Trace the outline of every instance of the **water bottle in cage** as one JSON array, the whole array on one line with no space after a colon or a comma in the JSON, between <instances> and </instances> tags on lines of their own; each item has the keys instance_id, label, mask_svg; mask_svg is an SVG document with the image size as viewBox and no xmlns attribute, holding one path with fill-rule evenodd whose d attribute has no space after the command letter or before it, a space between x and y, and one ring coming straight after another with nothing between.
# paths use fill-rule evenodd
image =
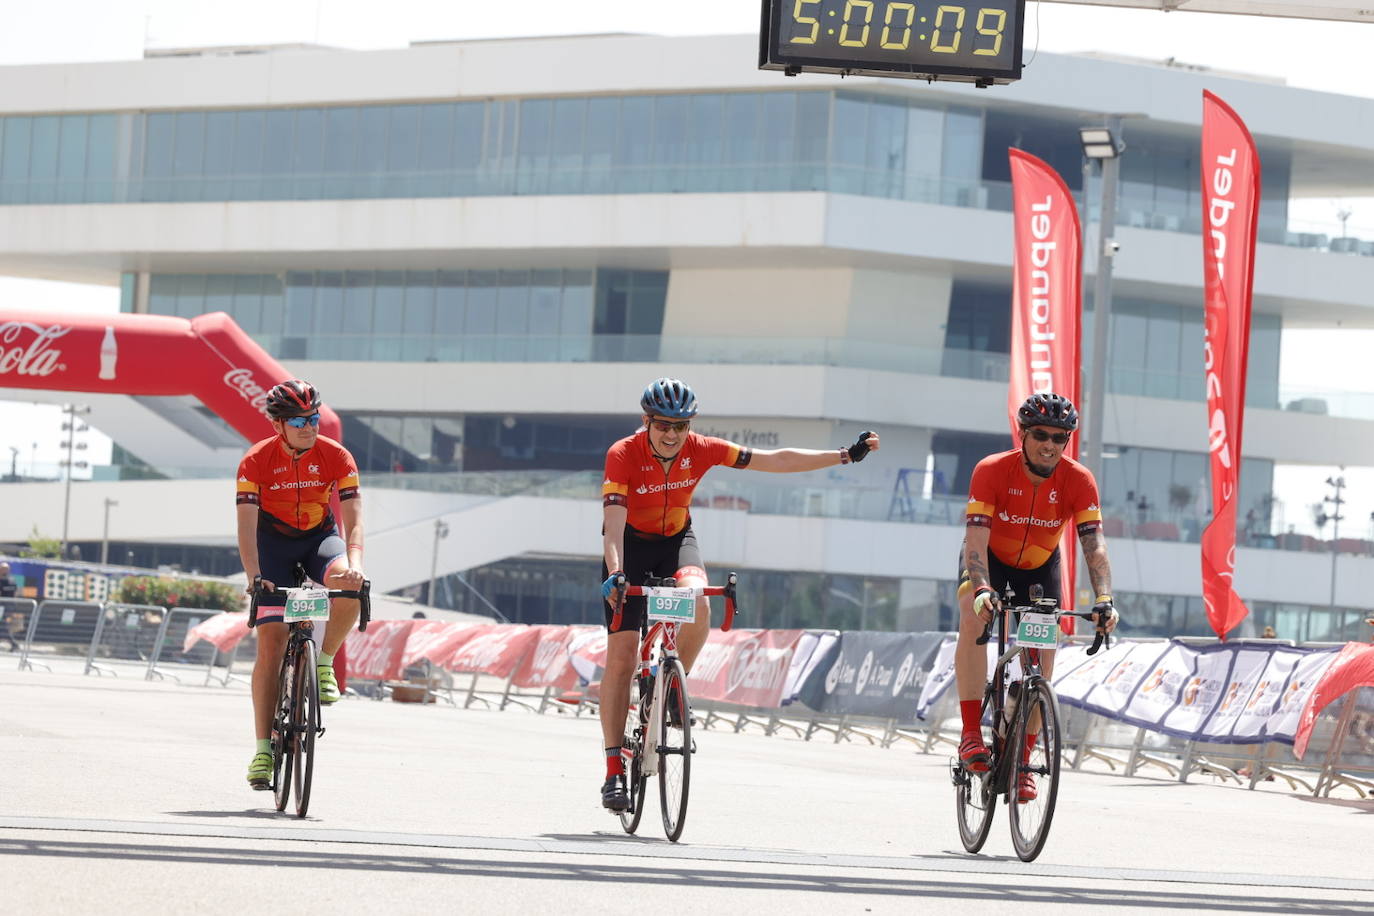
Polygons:
<instances>
[{"instance_id":1,"label":"water bottle in cage","mask_svg":"<svg viewBox=\"0 0 1374 916\"><path fill-rule=\"evenodd\" d=\"M1003 711L1003 716L998 728L998 735L1005 738L1011 734L1018 703L1021 684L1019 680L1010 682L1007 689L1007 696Z\"/></svg>"}]
</instances>

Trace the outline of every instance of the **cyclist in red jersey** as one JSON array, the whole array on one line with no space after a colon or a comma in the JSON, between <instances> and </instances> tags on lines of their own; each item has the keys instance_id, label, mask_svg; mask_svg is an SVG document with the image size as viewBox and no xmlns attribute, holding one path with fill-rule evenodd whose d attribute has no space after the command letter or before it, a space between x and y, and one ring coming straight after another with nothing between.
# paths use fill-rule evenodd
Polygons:
<instances>
[{"instance_id":1,"label":"cyclist in red jersey","mask_svg":"<svg viewBox=\"0 0 1374 916\"><path fill-rule=\"evenodd\" d=\"M1110 565L1102 532L1097 485L1089 469L1062 454L1078 423L1078 412L1070 401L1053 393L1032 394L1018 409L1021 447L982 459L973 471L966 513L966 534L960 559L960 623L955 665L963 733L959 750L960 761L971 772L987 772L990 756L982 737L981 708L987 677L987 650L975 642L1000 608L1000 593L1009 584L1020 600L1028 600L1030 585L1041 585L1045 597L1061 599L1059 543L1065 526L1075 524L1096 597L1093 620L1108 616L1107 630L1114 629L1119 618L1113 606ZM1037 797L1033 773L1023 773L1018 788L1018 802L1025 803ZM1041 650L1041 670L1048 679L1053 672L1054 651ZM1027 734L1028 752L1036 735Z\"/></svg>"},{"instance_id":2,"label":"cyclist in red jersey","mask_svg":"<svg viewBox=\"0 0 1374 916\"><path fill-rule=\"evenodd\" d=\"M299 563L311 580L333 589L358 589L365 579L362 563L363 531L357 464L342 444L318 434L321 398L314 386L294 378L269 390L265 407L276 435L253 445L242 459L237 476L237 520L239 552L248 580L268 590L259 600L256 655L252 683L256 747L247 776L253 789L269 789L273 766L270 744L270 728L277 699L278 673L289 633L283 619L286 587L292 587L295 566ZM337 702L340 693L331 663L358 616L360 605L356 599L333 599L316 670L321 703ZM328 503L336 487L340 502L342 538Z\"/></svg>"},{"instance_id":3,"label":"cyclist in red jersey","mask_svg":"<svg viewBox=\"0 0 1374 916\"><path fill-rule=\"evenodd\" d=\"M638 634L647 603L643 597L626 598L619 628L612 630L617 584L640 585L646 575L676 578L679 586L704 587L708 582L691 524L689 509L693 490L707 471L716 465L778 473L810 471L859 461L880 447L877 433L863 431L852 446L822 450L788 448L754 450L720 438L703 436L689 431L699 406L691 388L679 380L661 377L648 385L641 396L642 427L632 435L613 444L607 454L603 487L603 595L606 627L610 630L606 666L602 677L600 711L607 770L602 789L602 805L615 813L627 809L628 803L621 752L633 670L638 654ZM689 672L709 634L709 603L699 598L695 621L682 627L676 643L684 670Z\"/></svg>"}]
</instances>

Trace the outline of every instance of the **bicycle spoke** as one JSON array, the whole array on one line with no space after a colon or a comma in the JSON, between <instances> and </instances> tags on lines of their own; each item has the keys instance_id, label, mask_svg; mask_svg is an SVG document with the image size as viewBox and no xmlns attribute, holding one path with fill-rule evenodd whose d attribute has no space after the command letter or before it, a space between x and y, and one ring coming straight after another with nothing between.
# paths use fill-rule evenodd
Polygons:
<instances>
[{"instance_id":1,"label":"bicycle spoke","mask_svg":"<svg viewBox=\"0 0 1374 916\"><path fill-rule=\"evenodd\" d=\"M1012 838L1018 857L1030 862L1040 854L1047 839L1056 803L1061 760L1060 749L1062 740L1057 701L1048 683L1038 680L1022 699L1009 752L1018 754L1016 766L1008 768L1010 775L1008 789Z\"/></svg>"},{"instance_id":2,"label":"bicycle spoke","mask_svg":"<svg viewBox=\"0 0 1374 916\"><path fill-rule=\"evenodd\" d=\"M660 728L658 753L660 796L665 833L670 841L677 841L684 826L689 795L692 747L690 712L685 678L680 663L671 658L659 673L664 681L661 709L655 711Z\"/></svg>"},{"instance_id":3,"label":"bicycle spoke","mask_svg":"<svg viewBox=\"0 0 1374 916\"><path fill-rule=\"evenodd\" d=\"M316 650L313 641L306 638L297 657L296 676L298 692L292 718L297 747L295 774L296 812L298 817L305 817L308 809L313 775L314 752L319 716L318 692L316 680Z\"/></svg>"},{"instance_id":4,"label":"bicycle spoke","mask_svg":"<svg viewBox=\"0 0 1374 916\"><path fill-rule=\"evenodd\" d=\"M626 749L623 753L630 807L619 815L624 831L631 834L635 833L642 818L647 777L643 771L644 752L643 739L646 724L641 713L642 705L648 700L647 696L640 696L627 712L626 735ZM635 678L636 685L633 689L638 690L639 678Z\"/></svg>"}]
</instances>

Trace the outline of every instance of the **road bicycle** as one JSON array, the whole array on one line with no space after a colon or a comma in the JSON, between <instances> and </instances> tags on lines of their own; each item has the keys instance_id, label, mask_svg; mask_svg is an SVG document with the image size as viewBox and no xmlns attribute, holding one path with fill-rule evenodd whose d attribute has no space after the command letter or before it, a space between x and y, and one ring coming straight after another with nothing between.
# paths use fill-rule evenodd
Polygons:
<instances>
[{"instance_id":1,"label":"road bicycle","mask_svg":"<svg viewBox=\"0 0 1374 916\"><path fill-rule=\"evenodd\" d=\"M677 587L673 578L646 577L644 586L621 587L612 622L612 632L619 628L625 597L645 596L647 608L641 627L640 655L627 720L624 748L629 805L619 816L625 832L634 834L643 816L648 779L657 775L663 826L668 840L677 842L685 824L689 793L692 756L696 751L685 673L677 654L676 639L679 625L694 621L698 597L725 597L725 616L721 630L730 630L737 608L737 575L731 571L724 586Z\"/></svg>"},{"instance_id":2,"label":"road bicycle","mask_svg":"<svg viewBox=\"0 0 1374 916\"><path fill-rule=\"evenodd\" d=\"M309 806L317 737L324 735L316 676L317 648L313 636L315 620L328 620L331 598L347 598L360 600L359 631L365 631L370 618L370 581L366 580L358 590L337 590L320 587L302 587L306 579L302 568L296 567L296 587L283 589L287 595L282 617L290 630L279 674L277 702L271 733L273 764L272 788L277 811L285 811L294 788L296 816L304 818ZM260 597L267 593L259 576L253 581L248 626L256 627Z\"/></svg>"},{"instance_id":3,"label":"road bicycle","mask_svg":"<svg viewBox=\"0 0 1374 916\"><path fill-rule=\"evenodd\" d=\"M966 769L957 756L951 760L951 777L956 790L956 808L959 832L965 850L976 854L986 842L999 795L1004 796L1008 807L1013 845L1021 861L1033 861L1045 846L1055 809L1060 773L1062 740L1058 700L1049 681L1040 672L1040 650L1053 650L1058 643L1060 617L1069 616L1091 619L1092 612L1078 613L1058 608L1056 599L1044 597L1040 585L1031 586L1029 605L1010 607L1014 594L1009 586L1003 593L1003 610L998 615L997 660L983 698L983 721L990 721L993 730L988 771L981 773ZM1089 655L1110 644L1105 620L1099 623ZM1016 641L1008 647L1008 619L1016 624ZM976 642L981 646L989 642L991 619Z\"/></svg>"}]
</instances>

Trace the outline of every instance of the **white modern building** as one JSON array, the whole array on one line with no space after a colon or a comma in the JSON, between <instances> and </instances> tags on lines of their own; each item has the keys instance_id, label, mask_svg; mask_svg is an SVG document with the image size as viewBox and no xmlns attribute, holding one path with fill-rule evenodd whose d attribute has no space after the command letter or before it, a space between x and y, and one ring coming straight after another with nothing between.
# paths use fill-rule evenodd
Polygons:
<instances>
[{"instance_id":1,"label":"white modern building","mask_svg":"<svg viewBox=\"0 0 1374 916\"><path fill-rule=\"evenodd\" d=\"M1249 123L1265 166L1247 411L1237 588L1254 609L1250 623L1306 639L1354 637L1374 563L1362 539L1337 545L1286 535L1285 507L1271 497L1274 464L1369 465L1374 419L1337 395L1280 392L1277 365L1286 327L1374 327L1374 240L1310 232L1288 219L1294 199L1374 195L1374 102L1178 66L1039 53L1019 83L998 87L758 72L756 36L676 38L613 36L425 44L398 51L353 52L303 47L184 50L132 62L0 68L0 273L120 286L124 311L188 316L222 309L294 372L317 383L345 421L345 441L365 469L369 572L384 590L421 589L437 574L439 603L476 607L478 591L516 621L598 620L599 470L608 443L633 430L642 385L663 373L688 379L704 405L698 428L754 445L838 446L866 427L882 431L884 448L872 461L840 471L779 478L720 469L708 476L693 516L711 569L741 569L752 624L921 629L950 626L964 494L975 460L1008 444L1005 417L1012 229L1006 148L1017 145L1051 162L1096 215L1100 182L1084 172L1076 128L1126 113L1110 336L1103 492L1119 603L1136 633L1203 633L1197 541L1207 503L1201 352L1199 140L1202 89L1222 95ZM246 443L198 406L173 399L91 397L92 423L116 440L116 468L72 488L70 539L98 553L109 499L111 556L228 572L236 565L230 473ZM0 540L22 541L35 523L51 534L64 505L59 483L7 484Z\"/></svg>"}]
</instances>

